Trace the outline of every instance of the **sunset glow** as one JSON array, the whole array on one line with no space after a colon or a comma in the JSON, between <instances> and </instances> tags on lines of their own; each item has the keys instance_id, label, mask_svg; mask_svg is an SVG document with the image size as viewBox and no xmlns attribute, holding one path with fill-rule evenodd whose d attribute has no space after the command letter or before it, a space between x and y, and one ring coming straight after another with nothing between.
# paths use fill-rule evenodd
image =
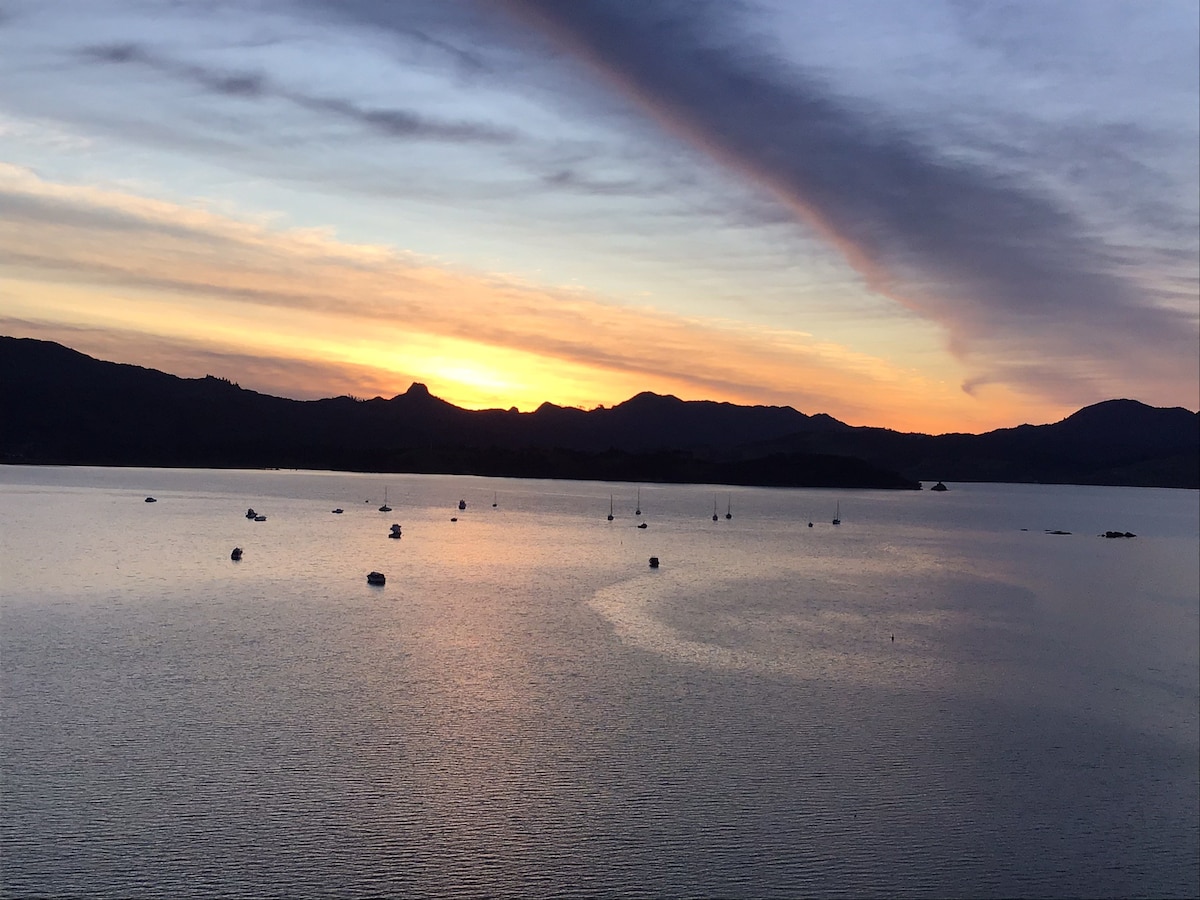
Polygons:
<instances>
[{"instance_id":1,"label":"sunset glow","mask_svg":"<svg viewBox=\"0 0 1200 900\"><path fill-rule=\"evenodd\" d=\"M77 18L56 16L49 5L17 3L0 23L0 333L54 340L91 355L193 377L212 373L264 393L301 398L395 396L420 381L437 397L466 408L614 405L641 391L828 413L848 423L939 433L1054 421L1085 405L1118 396L1195 409L1200 403L1200 266L1195 8L1181 2L1131 6L1119 25L1101 7L1060 5L1034 16L992 10L990 26L948 6L879 6L876 19L800 12L785 4L698 10L687 20L654 6L512 2L498 10L458 4L281 3L257 11L99 0ZM1061 41L1006 55L992 29L1054 35ZM751 39L765 32L779 36L768 48Z\"/></svg>"}]
</instances>

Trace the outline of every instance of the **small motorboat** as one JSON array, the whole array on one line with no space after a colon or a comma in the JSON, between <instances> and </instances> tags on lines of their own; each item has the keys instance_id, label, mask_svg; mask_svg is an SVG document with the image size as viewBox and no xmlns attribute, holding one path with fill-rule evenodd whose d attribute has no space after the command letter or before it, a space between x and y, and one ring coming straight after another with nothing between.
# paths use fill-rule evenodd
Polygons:
<instances>
[{"instance_id":1,"label":"small motorboat","mask_svg":"<svg viewBox=\"0 0 1200 900\"><path fill-rule=\"evenodd\" d=\"M451 517L450 520L452 523L456 523L458 520L458 518L456 517Z\"/></svg>"},{"instance_id":2,"label":"small motorboat","mask_svg":"<svg viewBox=\"0 0 1200 900\"><path fill-rule=\"evenodd\" d=\"M636 527L640 529L644 529L648 528L648 523L644 522L639 523Z\"/></svg>"},{"instance_id":3,"label":"small motorboat","mask_svg":"<svg viewBox=\"0 0 1200 900\"><path fill-rule=\"evenodd\" d=\"M263 522L267 520L267 516L259 514L253 517L253 521L258 522Z\"/></svg>"},{"instance_id":4,"label":"small motorboat","mask_svg":"<svg viewBox=\"0 0 1200 900\"><path fill-rule=\"evenodd\" d=\"M156 498L149 496L147 496L144 501L146 503L153 503L157 502Z\"/></svg>"},{"instance_id":5,"label":"small motorboat","mask_svg":"<svg viewBox=\"0 0 1200 900\"><path fill-rule=\"evenodd\" d=\"M235 561L239 561L242 559L243 551L240 547L235 547L231 553L231 560Z\"/></svg>"},{"instance_id":6,"label":"small motorboat","mask_svg":"<svg viewBox=\"0 0 1200 900\"><path fill-rule=\"evenodd\" d=\"M653 556L649 558L649 567L654 569L658 568L660 563L658 557L653 557Z\"/></svg>"},{"instance_id":7,"label":"small motorboat","mask_svg":"<svg viewBox=\"0 0 1200 900\"><path fill-rule=\"evenodd\" d=\"M461 499L458 503L458 509L461 511L466 509L467 507L465 499Z\"/></svg>"},{"instance_id":8,"label":"small motorboat","mask_svg":"<svg viewBox=\"0 0 1200 900\"><path fill-rule=\"evenodd\" d=\"M367 576L367 583L373 585L384 585L386 582L386 578L383 573L372 571Z\"/></svg>"},{"instance_id":9,"label":"small motorboat","mask_svg":"<svg viewBox=\"0 0 1200 900\"><path fill-rule=\"evenodd\" d=\"M394 539L398 539L402 537L401 528L400 524L392 524L390 532L388 537Z\"/></svg>"},{"instance_id":10,"label":"small motorboat","mask_svg":"<svg viewBox=\"0 0 1200 900\"><path fill-rule=\"evenodd\" d=\"M245 517L250 520L254 520L257 515L256 511L252 508L248 508Z\"/></svg>"},{"instance_id":11,"label":"small motorboat","mask_svg":"<svg viewBox=\"0 0 1200 900\"><path fill-rule=\"evenodd\" d=\"M343 514L344 510L341 508L336 508L331 511L334 514Z\"/></svg>"}]
</instances>

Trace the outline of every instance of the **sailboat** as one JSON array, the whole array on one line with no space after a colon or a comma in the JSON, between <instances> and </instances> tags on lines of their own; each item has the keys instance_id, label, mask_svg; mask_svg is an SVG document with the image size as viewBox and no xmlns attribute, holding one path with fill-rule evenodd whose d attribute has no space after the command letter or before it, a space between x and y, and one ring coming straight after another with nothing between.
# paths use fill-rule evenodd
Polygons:
<instances>
[{"instance_id":1,"label":"sailboat","mask_svg":"<svg viewBox=\"0 0 1200 900\"><path fill-rule=\"evenodd\" d=\"M378 511L385 512L389 512L393 510L388 504L387 499L387 488L385 485L385 497L384 502L382 506L378 508Z\"/></svg>"},{"instance_id":2,"label":"sailboat","mask_svg":"<svg viewBox=\"0 0 1200 900\"><path fill-rule=\"evenodd\" d=\"M497 494L498 493L494 492L494 500L492 506L494 508L498 506Z\"/></svg>"},{"instance_id":3,"label":"sailboat","mask_svg":"<svg viewBox=\"0 0 1200 900\"><path fill-rule=\"evenodd\" d=\"M637 493L637 506L635 510L635 515L641 516L640 501L640 487Z\"/></svg>"},{"instance_id":4,"label":"sailboat","mask_svg":"<svg viewBox=\"0 0 1200 900\"><path fill-rule=\"evenodd\" d=\"M613 521L614 517L613 512L613 497L610 493L610 511L607 517L607 521Z\"/></svg>"},{"instance_id":5,"label":"sailboat","mask_svg":"<svg viewBox=\"0 0 1200 900\"><path fill-rule=\"evenodd\" d=\"M712 517L712 521L718 521L717 505L717 501L714 495L714 507Z\"/></svg>"},{"instance_id":6,"label":"sailboat","mask_svg":"<svg viewBox=\"0 0 1200 900\"><path fill-rule=\"evenodd\" d=\"M727 505L727 512L725 515L725 519L728 520L732 519L731 506L731 497L729 497Z\"/></svg>"},{"instance_id":7,"label":"sailboat","mask_svg":"<svg viewBox=\"0 0 1200 900\"><path fill-rule=\"evenodd\" d=\"M839 500L836 506L835 516L832 521L832 524L836 526L841 524L840 513L840 502Z\"/></svg>"}]
</instances>

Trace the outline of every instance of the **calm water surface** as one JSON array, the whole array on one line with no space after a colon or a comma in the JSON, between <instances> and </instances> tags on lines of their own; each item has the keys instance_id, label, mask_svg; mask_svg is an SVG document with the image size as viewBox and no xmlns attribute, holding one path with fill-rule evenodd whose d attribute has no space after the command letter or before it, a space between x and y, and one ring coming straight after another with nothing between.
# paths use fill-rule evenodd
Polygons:
<instances>
[{"instance_id":1,"label":"calm water surface","mask_svg":"<svg viewBox=\"0 0 1200 900\"><path fill-rule=\"evenodd\" d=\"M1195 491L953 484L948 494L642 486L645 530L637 529L635 486L429 476L0 467L0 802L0 896L20 897L698 896L1195 896L1200 893L1200 509ZM1109 528L1137 532L1135 540L1099 539ZM366 585L369 570L387 573L386 587ZM243 518L248 505L269 517L259 524ZM386 539L391 522L403 524L402 540ZM377 512L386 486L392 513Z\"/></svg>"}]
</instances>

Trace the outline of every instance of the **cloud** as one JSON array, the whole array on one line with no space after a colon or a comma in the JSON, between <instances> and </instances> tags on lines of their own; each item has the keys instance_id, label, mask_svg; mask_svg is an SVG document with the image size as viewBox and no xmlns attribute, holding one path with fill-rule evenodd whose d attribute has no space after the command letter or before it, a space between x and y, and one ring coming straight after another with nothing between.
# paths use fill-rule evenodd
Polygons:
<instances>
[{"instance_id":1,"label":"cloud","mask_svg":"<svg viewBox=\"0 0 1200 900\"><path fill-rule=\"evenodd\" d=\"M446 121L398 108L370 108L344 98L307 94L277 85L263 73L227 71L172 59L132 41L89 46L82 49L81 56L85 59L108 64L141 66L158 73L194 84L209 92L227 97L248 99L282 99L308 111L330 115L353 122L385 136L440 141L496 143L507 143L516 139L515 131L482 123Z\"/></svg>"},{"instance_id":2,"label":"cloud","mask_svg":"<svg viewBox=\"0 0 1200 900\"><path fill-rule=\"evenodd\" d=\"M392 396L396 383L396 373L372 368L289 356L234 352L198 338L162 336L125 328L87 327L40 319L0 316L0 333L58 342L78 351L103 360L121 362L129 357L131 347L137 347L138 365L156 369L185 378L197 378L207 376L228 377L234 372L242 387L273 395L305 400L347 395L359 397Z\"/></svg>"},{"instance_id":3,"label":"cloud","mask_svg":"<svg viewBox=\"0 0 1200 900\"><path fill-rule=\"evenodd\" d=\"M1147 302L1135 272L1071 210L1044 191L1005 172L927 147L916 127L900 127L882 110L835 95L822 81L743 37L726 4L638 4L601 0L559 3L548 0L512 0L502 4L580 59L590 63L666 125L732 169L765 186L848 260L872 288L946 328L950 349L973 366L980 382L1004 381L1041 395L1095 399L1123 382L1159 388L1194 377L1198 357L1195 265L1185 272L1186 289L1164 303Z\"/></svg>"},{"instance_id":4,"label":"cloud","mask_svg":"<svg viewBox=\"0 0 1200 900\"><path fill-rule=\"evenodd\" d=\"M928 380L874 358L801 333L670 314L609 303L581 291L534 285L512 277L451 269L381 247L345 244L322 232L274 230L197 209L112 191L52 184L28 172L0 164L0 196L18 198L0 214L0 264L9 274L7 309L18 318L80 323L97 330L142 328L155 338L236 345L242 357L287 357L282 348L292 345L295 358L381 371L399 365L407 378L435 382L411 357L432 347L457 358L496 358L495 366L557 368L596 385L586 400L612 403L612 385L619 384L630 394L647 387L691 397L794 404L811 411L833 411L849 419L871 420L877 404L905 410L940 392ZM41 284L38 298L23 298L26 284ZM235 372L214 372L254 387ZM377 374L366 380L373 386L385 380Z\"/></svg>"}]
</instances>

